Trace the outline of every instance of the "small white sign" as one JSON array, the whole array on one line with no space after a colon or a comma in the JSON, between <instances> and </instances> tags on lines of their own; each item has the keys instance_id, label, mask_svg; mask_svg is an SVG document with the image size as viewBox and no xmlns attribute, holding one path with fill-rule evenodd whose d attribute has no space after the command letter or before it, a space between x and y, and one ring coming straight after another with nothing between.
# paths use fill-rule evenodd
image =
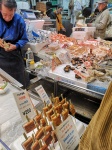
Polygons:
<instances>
[{"instance_id":1,"label":"small white sign","mask_svg":"<svg viewBox=\"0 0 112 150\"><path fill-rule=\"evenodd\" d=\"M43 87L41 86L43 85L39 85L39 86L35 88L35 89L41 98L43 102L46 102L46 104L50 104L51 102L51 101L48 96Z\"/></svg>"},{"instance_id":2,"label":"small white sign","mask_svg":"<svg viewBox=\"0 0 112 150\"><path fill-rule=\"evenodd\" d=\"M69 116L63 123L61 123L56 129L56 134L62 150L74 150L77 146L79 142L80 138L78 132L74 123L70 115Z\"/></svg>"},{"instance_id":3,"label":"small white sign","mask_svg":"<svg viewBox=\"0 0 112 150\"><path fill-rule=\"evenodd\" d=\"M36 114L34 110L33 105L29 96L26 90L24 91L13 93L14 97L16 101L17 106L19 110L21 117L24 123L26 120L26 114L30 119L33 118Z\"/></svg>"}]
</instances>

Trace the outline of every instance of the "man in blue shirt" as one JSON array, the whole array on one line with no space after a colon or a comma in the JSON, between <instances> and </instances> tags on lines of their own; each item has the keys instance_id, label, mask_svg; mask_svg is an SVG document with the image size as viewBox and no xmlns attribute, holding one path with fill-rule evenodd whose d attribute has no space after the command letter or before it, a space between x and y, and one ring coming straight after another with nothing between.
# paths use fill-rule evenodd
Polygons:
<instances>
[{"instance_id":1,"label":"man in blue shirt","mask_svg":"<svg viewBox=\"0 0 112 150\"><path fill-rule=\"evenodd\" d=\"M25 85L26 78L29 79L26 76L25 70L24 63L21 53L21 49L28 41L27 35L26 32L26 26L24 21L20 15L15 13L17 6L16 1L14 0L3 0L1 1L0 16L0 68L1 68L25 86L26 84ZM27 82L28 84L28 79Z\"/></svg>"}]
</instances>

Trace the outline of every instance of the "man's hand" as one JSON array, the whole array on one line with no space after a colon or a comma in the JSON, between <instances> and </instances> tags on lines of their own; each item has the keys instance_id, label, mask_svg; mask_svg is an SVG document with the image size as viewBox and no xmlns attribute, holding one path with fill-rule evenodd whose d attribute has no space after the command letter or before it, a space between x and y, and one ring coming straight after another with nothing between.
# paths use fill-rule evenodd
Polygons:
<instances>
[{"instance_id":1,"label":"man's hand","mask_svg":"<svg viewBox=\"0 0 112 150\"><path fill-rule=\"evenodd\" d=\"M4 48L3 38L2 40L0 37L0 47Z\"/></svg>"},{"instance_id":2,"label":"man's hand","mask_svg":"<svg viewBox=\"0 0 112 150\"><path fill-rule=\"evenodd\" d=\"M6 43L10 46L5 48L4 46L5 51L9 52L15 50L17 48L16 45L10 43Z\"/></svg>"}]
</instances>

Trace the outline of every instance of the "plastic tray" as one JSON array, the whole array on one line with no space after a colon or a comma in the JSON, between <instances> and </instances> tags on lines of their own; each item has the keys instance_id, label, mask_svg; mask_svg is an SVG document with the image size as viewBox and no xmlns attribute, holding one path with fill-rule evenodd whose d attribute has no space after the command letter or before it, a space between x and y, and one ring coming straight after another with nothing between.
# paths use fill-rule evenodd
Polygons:
<instances>
[{"instance_id":1,"label":"plastic tray","mask_svg":"<svg viewBox=\"0 0 112 150\"><path fill-rule=\"evenodd\" d=\"M73 85L74 85L85 88L86 89L92 90L94 93L94 91L102 94L103 92L103 95L106 91L108 87L109 83L110 82L104 81L106 82L101 82L97 80L93 81L95 82L87 83L81 79L76 79L75 77L75 73L72 71L71 71L68 73L64 71L64 67L67 65L72 65L70 64L63 64L57 67L56 68L54 71L50 70L49 72L49 76L58 81Z\"/></svg>"},{"instance_id":2,"label":"plastic tray","mask_svg":"<svg viewBox=\"0 0 112 150\"><path fill-rule=\"evenodd\" d=\"M22 145L21 147L21 143L25 140L23 136L21 136L13 142L10 146L11 150L23 150ZM74 124L75 124L80 137L81 137L85 130L86 126L86 125L82 123L82 122L78 120L73 117ZM55 146L55 150L60 150L60 148L58 144L58 141L57 144Z\"/></svg>"}]
</instances>

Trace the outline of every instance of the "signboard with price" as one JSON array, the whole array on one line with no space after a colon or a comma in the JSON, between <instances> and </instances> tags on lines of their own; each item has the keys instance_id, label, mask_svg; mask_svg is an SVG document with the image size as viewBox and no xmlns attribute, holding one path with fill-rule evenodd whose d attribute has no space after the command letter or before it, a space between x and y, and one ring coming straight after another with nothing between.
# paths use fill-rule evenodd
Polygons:
<instances>
[{"instance_id":1,"label":"signboard with price","mask_svg":"<svg viewBox=\"0 0 112 150\"><path fill-rule=\"evenodd\" d=\"M14 93L14 97L16 101L17 106L19 110L21 117L24 123L25 120L26 122L26 115L30 118L32 118L36 115L34 109L33 110L33 105L28 94L26 90L20 92Z\"/></svg>"},{"instance_id":2,"label":"signboard with price","mask_svg":"<svg viewBox=\"0 0 112 150\"><path fill-rule=\"evenodd\" d=\"M78 132L72 119L70 115L69 116L63 123L61 123L56 129L56 134L62 150L74 150L77 146L79 142L80 139L79 136Z\"/></svg>"},{"instance_id":3,"label":"signboard with price","mask_svg":"<svg viewBox=\"0 0 112 150\"><path fill-rule=\"evenodd\" d=\"M47 105L51 103L51 100L49 98L42 85L39 85L39 86L35 88L35 89L41 98L44 103L45 101Z\"/></svg>"}]
</instances>

